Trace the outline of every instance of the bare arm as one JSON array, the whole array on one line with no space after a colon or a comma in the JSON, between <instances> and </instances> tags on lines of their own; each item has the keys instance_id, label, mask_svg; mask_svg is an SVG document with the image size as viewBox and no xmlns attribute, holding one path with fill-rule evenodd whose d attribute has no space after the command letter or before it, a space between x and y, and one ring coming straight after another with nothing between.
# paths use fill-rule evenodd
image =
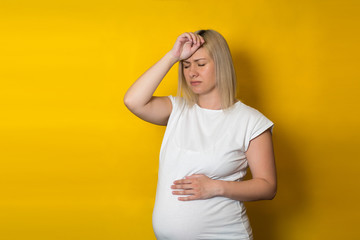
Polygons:
<instances>
[{"instance_id":1,"label":"bare arm","mask_svg":"<svg viewBox=\"0 0 360 240\"><path fill-rule=\"evenodd\" d=\"M133 85L129 88L124 97L124 102L128 109L137 116L142 119L149 122L160 125L166 125L169 116L171 112L172 106L170 100L166 97L154 97L153 94L162 80L170 69L178 61L168 53L154 65L141 76L137 80Z\"/></svg>"},{"instance_id":2,"label":"bare arm","mask_svg":"<svg viewBox=\"0 0 360 240\"><path fill-rule=\"evenodd\" d=\"M240 201L251 201L273 199L276 193L277 186L275 162L274 157L272 141L272 136L269 129L251 141L246 155L253 178L249 180L237 182L235 181L231 181L213 180L204 175L200 174L192 175L180 180L176 180L172 186L173 189L181 189L172 192L175 195L191 195L187 196L179 197L179 200L186 201L200 199L205 199L217 196L221 196Z\"/></svg>"},{"instance_id":3,"label":"bare arm","mask_svg":"<svg viewBox=\"0 0 360 240\"><path fill-rule=\"evenodd\" d=\"M240 182L223 181L219 182L220 188L220 195L233 199L243 201L249 201L273 199L275 197L277 189L277 184L275 163L272 140L272 136L269 129L262 134L251 141L247 152L246 153L247 158L252 175L252 179L246 181Z\"/></svg>"},{"instance_id":4,"label":"bare arm","mask_svg":"<svg viewBox=\"0 0 360 240\"><path fill-rule=\"evenodd\" d=\"M174 64L178 61L190 57L204 42L201 36L192 33L184 33L178 37L172 50L169 52L161 59L136 80L136 82L129 88L124 97L124 102L128 109L141 119L159 125L166 125L172 109L171 103L169 97L157 97L153 96L155 91L165 76Z\"/></svg>"}]
</instances>

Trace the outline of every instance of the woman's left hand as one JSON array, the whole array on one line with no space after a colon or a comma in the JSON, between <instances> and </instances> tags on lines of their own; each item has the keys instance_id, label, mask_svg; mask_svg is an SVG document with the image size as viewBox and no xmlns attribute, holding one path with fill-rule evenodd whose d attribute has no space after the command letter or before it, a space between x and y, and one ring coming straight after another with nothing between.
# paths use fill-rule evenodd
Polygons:
<instances>
[{"instance_id":1,"label":"woman's left hand","mask_svg":"<svg viewBox=\"0 0 360 240\"><path fill-rule=\"evenodd\" d=\"M189 176L187 176L183 179L174 181L174 185L171 186L172 189L178 189L172 192L173 195L187 195L189 196L179 197L178 200L185 201L203 199L208 199L219 195L220 189L219 181L211 179L205 175L201 174L196 174Z\"/></svg>"}]
</instances>

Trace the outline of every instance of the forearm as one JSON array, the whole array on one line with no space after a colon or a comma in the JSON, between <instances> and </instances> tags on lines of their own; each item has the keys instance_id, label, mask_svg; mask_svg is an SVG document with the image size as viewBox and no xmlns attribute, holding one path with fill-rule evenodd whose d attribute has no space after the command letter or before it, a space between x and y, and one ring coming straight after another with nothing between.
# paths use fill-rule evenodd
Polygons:
<instances>
[{"instance_id":1,"label":"forearm","mask_svg":"<svg viewBox=\"0 0 360 240\"><path fill-rule=\"evenodd\" d=\"M129 88L124 97L124 101L127 107L132 108L136 108L145 106L149 102L158 86L162 80L171 68L177 61L170 53L168 53L149 69L137 79L135 83Z\"/></svg>"},{"instance_id":2,"label":"forearm","mask_svg":"<svg viewBox=\"0 0 360 240\"><path fill-rule=\"evenodd\" d=\"M275 196L277 187L275 182L270 182L264 179L260 178L249 179L251 180L241 181L229 181L215 180L217 183L217 189L218 193L216 195L225 197L236 200L243 201L272 200Z\"/></svg>"}]
</instances>

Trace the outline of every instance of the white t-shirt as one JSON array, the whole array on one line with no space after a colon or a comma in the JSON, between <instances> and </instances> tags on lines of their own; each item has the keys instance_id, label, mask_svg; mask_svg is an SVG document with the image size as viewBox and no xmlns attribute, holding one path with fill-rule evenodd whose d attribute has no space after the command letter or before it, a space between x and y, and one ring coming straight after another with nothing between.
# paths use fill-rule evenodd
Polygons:
<instances>
[{"instance_id":1,"label":"white t-shirt","mask_svg":"<svg viewBox=\"0 0 360 240\"><path fill-rule=\"evenodd\" d=\"M251 140L269 128L273 129L273 123L257 110L246 105L239 101L234 104L231 109L225 111L205 109L195 104L193 107L188 107L182 98L169 96L173 106L161 147L156 198L153 214L153 226L156 237L160 240L175 240L214 239L218 240L229 239L252 239L251 227L243 203L238 201L223 197L215 197L205 200L179 201L177 195L173 195L170 187L174 181L195 174L203 174L212 179L231 181L241 181L245 175L248 165L245 153Z\"/></svg>"}]
</instances>

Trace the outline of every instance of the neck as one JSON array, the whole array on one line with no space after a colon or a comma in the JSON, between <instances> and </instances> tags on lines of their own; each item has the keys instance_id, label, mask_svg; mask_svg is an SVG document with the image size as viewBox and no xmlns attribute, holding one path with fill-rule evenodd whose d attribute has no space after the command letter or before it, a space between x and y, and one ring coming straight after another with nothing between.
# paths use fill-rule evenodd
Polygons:
<instances>
[{"instance_id":1,"label":"neck","mask_svg":"<svg viewBox=\"0 0 360 240\"><path fill-rule=\"evenodd\" d=\"M214 110L218 110L221 109L221 99L219 94L217 93L219 92L213 92L215 93L204 95L199 95L198 98L198 105L203 108Z\"/></svg>"}]
</instances>

